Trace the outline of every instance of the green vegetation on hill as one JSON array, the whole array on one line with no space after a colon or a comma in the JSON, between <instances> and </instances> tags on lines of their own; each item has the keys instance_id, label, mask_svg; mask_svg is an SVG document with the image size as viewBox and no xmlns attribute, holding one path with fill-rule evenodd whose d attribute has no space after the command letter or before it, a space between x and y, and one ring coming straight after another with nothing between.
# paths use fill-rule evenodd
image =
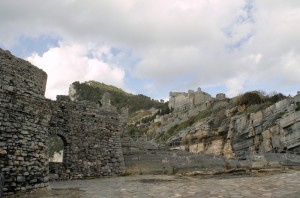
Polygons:
<instances>
[{"instance_id":1,"label":"green vegetation on hill","mask_svg":"<svg viewBox=\"0 0 300 198\"><path fill-rule=\"evenodd\" d=\"M220 111L223 117L224 113L224 108L219 108L215 110L214 110L211 108L209 108L209 109L201 111L196 115L191 117L186 121L181 122L172 127L167 131L154 139L157 142L164 142L174 135L175 135L182 130L183 130L191 126L195 123L203 119L213 115L215 116L219 116L220 118Z\"/></svg>"},{"instance_id":2,"label":"green vegetation on hill","mask_svg":"<svg viewBox=\"0 0 300 198\"><path fill-rule=\"evenodd\" d=\"M76 92L75 96L77 101L87 100L89 101L98 102L102 97L105 92L109 93L111 97L111 103L118 108L127 107L129 108L129 114L130 114L142 109L147 110L151 108L161 109L162 111L169 107L167 103L157 101L147 96L141 94L135 95L127 93L121 89L118 88L111 85L108 85L94 81L89 81L82 83L77 81L72 84Z\"/></svg>"}]
</instances>

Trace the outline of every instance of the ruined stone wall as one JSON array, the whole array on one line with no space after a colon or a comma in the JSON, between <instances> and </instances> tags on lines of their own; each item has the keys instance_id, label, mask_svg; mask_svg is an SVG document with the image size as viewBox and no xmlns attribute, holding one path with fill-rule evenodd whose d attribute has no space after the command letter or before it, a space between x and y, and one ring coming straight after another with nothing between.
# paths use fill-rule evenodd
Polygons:
<instances>
[{"instance_id":1,"label":"ruined stone wall","mask_svg":"<svg viewBox=\"0 0 300 198\"><path fill-rule=\"evenodd\" d=\"M190 101L189 96L187 93L180 93L176 92L172 92L170 93L169 102L169 108L177 109L187 104L189 104Z\"/></svg>"},{"instance_id":2,"label":"ruined stone wall","mask_svg":"<svg viewBox=\"0 0 300 198\"><path fill-rule=\"evenodd\" d=\"M75 179L87 177L106 176L118 175L123 172L124 165L120 137L120 130L119 117L116 111L112 108L101 106L98 104L85 101L79 102L73 102L67 97L58 97L57 101L53 102L53 115L50 124L51 126L49 130L50 134L55 134L61 137L65 143L64 147L63 168L55 169L50 169L50 173L56 174L61 179Z\"/></svg>"},{"instance_id":3,"label":"ruined stone wall","mask_svg":"<svg viewBox=\"0 0 300 198\"><path fill-rule=\"evenodd\" d=\"M222 93L218 93L216 96L216 100L222 100L226 99L226 94Z\"/></svg>"},{"instance_id":4,"label":"ruined stone wall","mask_svg":"<svg viewBox=\"0 0 300 198\"><path fill-rule=\"evenodd\" d=\"M4 175L5 179L4 194L10 194L19 191L25 191L48 186L48 162L46 142L48 138L48 129L51 113L50 101L45 99L43 96L45 88L47 76L45 72L35 67L26 61L16 58L9 53L0 49L0 140L0 170Z\"/></svg>"},{"instance_id":5,"label":"ruined stone wall","mask_svg":"<svg viewBox=\"0 0 300 198\"><path fill-rule=\"evenodd\" d=\"M194 101L193 105L199 105L208 101L212 99L212 97L208 94L204 92L200 91L196 92L193 94Z\"/></svg>"},{"instance_id":6,"label":"ruined stone wall","mask_svg":"<svg viewBox=\"0 0 300 198\"><path fill-rule=\"evenodd\" d=\"M47 75L44 71L32 65L27 61L23 60L12 55L10 52L0 49L0 58L1 66L0 70L1 78L0 80L2 88L11 91L17 91L21 93L25 93L29 94L34 95L44 96L45 90L46 89Z\"/></svg>"},{"instance_id":7,"label":"ruined stone wall","mask_svg":"<svg viewBox=\"0 0 300 198\"><path fill-rule=\"evenodd\" d=\"M188 93L182 92L170 92L169 97L169 106L170 110L172 108L177 110L188 109L192 108L193 106L197 106L202 104L212 99L212 97L207 93L200 90L202 89L198 88L198 89L195 93L193 90L189 90Z\"/></svg>"},{"instance_id":8,"label":"ruined stone wall","mask_svg":"<svg viewBox=\"0 0 300 198\"><path fill-rule=\"evenodd\" d=\"M49 173L48 150L48 145L49 135L57 135L61 137L64 143L64 156L63 163L57 164L51 164L49 172L57 174L58 179L75 179L87 177L108 176L116 175L122 173L124 166L124 160L122 152L120 136L120 127L124 127L124 121L120 124L118 112L115 107L111 106L107 95L103 98L99 104L88 102L74 102L70 100L68 96L58 96L57 101L52 101L44 98L47 74L26 61L15 57L9 53L0 49L0 167L0 172L5 176L4 194L6 195L15 193L19 191L29 191L48 186Z\"/></svg>"}]
</instances>

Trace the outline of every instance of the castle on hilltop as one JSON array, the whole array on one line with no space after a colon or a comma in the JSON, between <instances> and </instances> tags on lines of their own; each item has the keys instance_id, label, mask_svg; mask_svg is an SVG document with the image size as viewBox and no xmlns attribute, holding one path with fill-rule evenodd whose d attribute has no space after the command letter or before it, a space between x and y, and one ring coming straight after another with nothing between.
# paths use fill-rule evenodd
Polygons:
<instances>
[{"instance_id":1,"label":"castle on hilltop","mask_svg":"<svg viewBox=\"0 0 300 198\"><path fill-rule=\"evenodd\" d=\"M201 105L207 103L212 100L214 99L211 95L207 93L202 91L201 88L198 88L197 91L189 90L188 89L188 93L184 92L170 92L169 97L169 108L172 109L180 109L189 108L195 106ZM215 99L217 100L221 100L226 98L226 96L224 93L221 93L217 94Z\"/></svg>"}]
</instances>

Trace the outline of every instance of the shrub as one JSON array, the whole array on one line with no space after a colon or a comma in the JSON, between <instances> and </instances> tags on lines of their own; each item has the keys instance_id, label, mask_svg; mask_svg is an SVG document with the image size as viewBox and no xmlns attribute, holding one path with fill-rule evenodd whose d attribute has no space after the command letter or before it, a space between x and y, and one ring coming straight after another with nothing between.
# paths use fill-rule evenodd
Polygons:
<instances>
[{"instance_id":1,"label":"shrub","mask_svg":"<svg viewBox=\"0 0 300 198\"><path fill-rule=\"evenodd\" d=\"M282 112L278 113L274 116L273 121L274 122L277 120L282 118L285 113L286 115L286 112Z\"/></svg>"},{"instance_id":2,"label":"shrub","mask_svg":"<svg viewBox=\"0 0 300 198\"><path fill-rule=\"evenodd\" d=\"M249 113L255 113L261 110L265 109L273 104L270 102L264 102L266 103L252 105L248 107L246 112Z\"/></svg>"},{"instance_id":3,"label":"shrub","mask_svg":"<svg viewBox=\"0 0 300 198\"><path fill-rule=\"evenodd\" d=\"M281 93L276 94L278 93L275 94L271 96L270 95L269 101L272 101L270 102L275 103L282 100L288 98L286 96Z\"/></svg>"},{"instance_id":4,"label":"shrub","mask_svg":"<svg viewBox=\"0 0 300 198\"><path fill-rule=\"evenodd\" d=\"M252 105L259 104L263 101L262 100L259 94L255 92L248 92L244 94L241 97L239 101L239 105L244 105L248 106Z\"/></svg>"}]
</instances>

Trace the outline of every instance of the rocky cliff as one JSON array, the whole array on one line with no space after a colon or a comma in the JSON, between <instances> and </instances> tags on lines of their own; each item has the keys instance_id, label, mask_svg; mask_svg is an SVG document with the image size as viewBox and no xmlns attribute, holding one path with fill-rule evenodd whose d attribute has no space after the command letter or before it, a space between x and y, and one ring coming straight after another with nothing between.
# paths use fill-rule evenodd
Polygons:
<instances>
[{"instance_id":1,"label":"rocky cliff","mask_svg":"<svg viewBox=\"0 0 300 198\"><path fill-rule=\"evenodd\" d=\"M206 102L206 106L198 106L188 109L176 111L166 116L155 119L159 123L159 127L154 127L148 132L148 136L153 138L158 141L166 141L166 144L174 148L200 154L211 154L225 157L229 159L245 160L254 155L270 153L281 153L300 154L300 114L299 107L300 95L299 93L294 97L281 100L275 103L268 102L260 102L254 105L238 104L237 99L210 100Z\"/></svg>"}]
</instances>

